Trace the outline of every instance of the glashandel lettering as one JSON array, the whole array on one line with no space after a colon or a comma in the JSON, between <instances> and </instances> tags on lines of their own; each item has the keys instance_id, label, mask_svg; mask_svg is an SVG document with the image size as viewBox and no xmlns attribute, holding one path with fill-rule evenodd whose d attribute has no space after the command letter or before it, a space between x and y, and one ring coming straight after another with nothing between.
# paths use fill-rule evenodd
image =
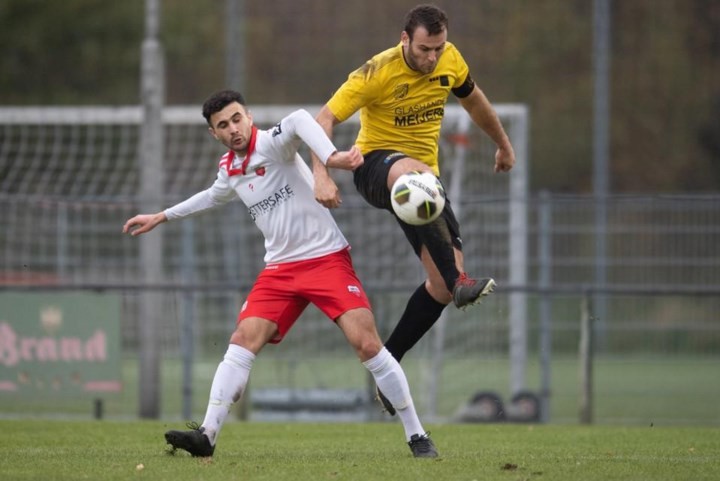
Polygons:
<instances>
[{"instance_id":1,"label":"glashandel lettering","mask_svg":"<svg viewBox=\"0 0 720 481\"><path fill-rule=\"evenodd\" d=\"M395 126L400 127L416 125L432 121L441 121L444 115L444 108L440 107L441 108L436 108L419 113L407 114L402 116L396 115L395 118Z\"/></svg>"},{"instance_id":2,"label":"glashandel lettering","mask_svg":"<svg viewBox=\"0 0 720 481\"><path fill-rule=\"evenodd\" d=\"M445 99L437 99L432 101L424 103L408 106L402 106L395 108L395 112L396 116L400 117L412 114L416 114L426 110L432 109L436 107L443 107L445 103Z\"/></svg>"},{"instance_id":3,"label":"glashandel lettering","mask_svg":"<svg viewBox=\"0 0 720 481\"><path fill-rule=\"evenodd\" d=\"M295 195L289 184L287 184L272 194L258 202L248 207L248 211L254 222L258 216L267 214L272 211L276 207Z\"/></svg>"}]
</instances>

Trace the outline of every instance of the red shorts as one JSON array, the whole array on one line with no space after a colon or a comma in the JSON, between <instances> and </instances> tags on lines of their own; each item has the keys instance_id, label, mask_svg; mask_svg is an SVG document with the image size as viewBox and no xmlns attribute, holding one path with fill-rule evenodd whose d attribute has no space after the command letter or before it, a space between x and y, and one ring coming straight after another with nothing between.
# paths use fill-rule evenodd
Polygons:
<instances>
[{"instance_id":1,"label":"red shorts","mask_svg":"<svg viewBox=\"0 0 720 481\"><path fill-rule=\"evenodd\" d=\"M238 323L249 317L259 317L276 323L279 333L269 342L278 344L290 329L309 303L312 303L333 321L347 311L357 308L370 308L370 303L354 270L348 248L316 259L268 265L259 275L240 311Z\"/></svg>"}]
</instances>

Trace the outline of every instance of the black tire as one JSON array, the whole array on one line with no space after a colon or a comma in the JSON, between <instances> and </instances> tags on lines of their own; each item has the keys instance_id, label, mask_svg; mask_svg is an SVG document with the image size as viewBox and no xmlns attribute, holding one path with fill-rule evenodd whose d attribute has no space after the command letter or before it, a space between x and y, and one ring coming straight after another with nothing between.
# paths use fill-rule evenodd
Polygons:
<instances>
[{"instance_id":1,"label":"black tire","mask_svg":"<svg viewBox=\"0 0 720 481\"><path fill-rule=\"evenodd\" d=\"M539 422L541 418L541 405L539 397L535 394L529 391L520 391L511 398L511 406L507 407L510 412L509 420L515 422Z\"/></svg>"},{"instance_id":2,"label":"black tire","mask_svg":"<svg viewBox=\"0 0 720 481\"><path fill-rule=\"evenodd\" d=\"M485 392L481 391L474 394L469 403L469 407L475 415L476 422L500 422L506 420L506 415L502 399L495 392Z\"/></svg>"}]
</instances>

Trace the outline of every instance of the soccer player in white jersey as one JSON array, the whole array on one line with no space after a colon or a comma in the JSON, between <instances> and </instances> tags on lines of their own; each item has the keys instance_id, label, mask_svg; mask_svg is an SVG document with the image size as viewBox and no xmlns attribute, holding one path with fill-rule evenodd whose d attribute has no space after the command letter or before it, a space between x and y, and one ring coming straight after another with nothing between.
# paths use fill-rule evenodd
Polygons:
<instances>
[{"instance_id":1,"label":"soccer player in white jersey","mask_svg":"<svg viewBox=\"0 0 720 481\"><path fill-rule=\"evenodd\" d=\"M418 419L406 377L400 365L384 347L379 337L368 299L352 265L348 244L329 211L315 200L312 173L297 151L303 141L327 167L354 169L364 161L356 146L347 151L339 151L309 113L299 110L282 119L275 127L266 131L257 129L240 93L227 90L214 93L203 105L203 115L208 122L210 134L231 150L221 158L216 180L209 188L161 212L134 216L125 223L122 231L134 236L148 232L161 223L194 215L240 197L265 239L265 268L258 276L242 307L226 353L214 376L205 418L201 425L189 423L190 431L168 431L164 436L173 449L184 449L194 456L208 457L213 455L219 432L234 402L238 401L244 392L255 357L266 344L280 342L308 304L312 302L340 328L362 363L371 373L381 390L398 410L408 444L415 457L437 457L437 450Z\"/></svg>"}]
</instances>

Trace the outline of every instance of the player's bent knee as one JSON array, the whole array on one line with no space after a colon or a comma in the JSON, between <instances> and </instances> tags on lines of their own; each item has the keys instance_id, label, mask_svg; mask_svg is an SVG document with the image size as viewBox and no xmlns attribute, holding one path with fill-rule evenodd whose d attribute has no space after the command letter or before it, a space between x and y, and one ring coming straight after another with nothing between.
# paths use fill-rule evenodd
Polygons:
<instances>
[{"instance_id":1,"label":"player's bent knee","mask_svg":"<svg viewBox=\"0 0 720 481\"><path fill-rule=\"evenodd\" d=\"M359 340L353 347L362 363L375 357L379 353L383 346L379 338L375 336L367 336Z\"/></svg>"},{"instance_id":2,"label":"player's bent knee","mask_svg":"<svg viewBox=\"0 0 720 481\"><path fill-rule=\"evenodd\" d=\"M434 173L430 167L422 162L413 158L407 157L395 162L389 170L387 182L389 190L398 177L409 172L416 171Z\"/></svg>"}]
</instances>

